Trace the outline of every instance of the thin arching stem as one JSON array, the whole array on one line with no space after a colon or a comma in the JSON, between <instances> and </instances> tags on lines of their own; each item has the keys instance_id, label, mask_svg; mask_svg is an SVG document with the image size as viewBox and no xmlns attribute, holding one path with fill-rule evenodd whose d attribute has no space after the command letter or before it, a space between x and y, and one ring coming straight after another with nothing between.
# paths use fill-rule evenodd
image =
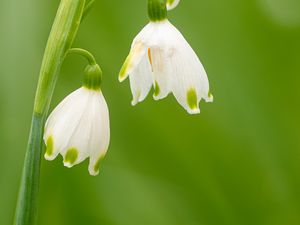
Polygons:
<instances>
[{"instance_id":1,"label":"thin arching stem","mask_svg":"<svg viewBox=\"0 0 300 225\"><path fill-rule=\"evenodd\" d=\"M95 65L97 64L94 56L88 51L84 49L78 48L71 48L70 50L69 48L68 54L77 54L82 56L86 58L88 61L90 65Z\"/></svg>"}]
</instances>

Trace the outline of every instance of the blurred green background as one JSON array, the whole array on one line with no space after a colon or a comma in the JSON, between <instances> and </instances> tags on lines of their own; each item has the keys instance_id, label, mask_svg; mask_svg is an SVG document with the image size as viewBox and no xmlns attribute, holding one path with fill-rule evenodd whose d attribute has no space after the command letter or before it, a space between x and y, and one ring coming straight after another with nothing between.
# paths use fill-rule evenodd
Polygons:
<instances>
[{"instance_id":1,"label":"blurred green background","mask_svg":"<svg viewBox=\"0 0 300 225\"><path fill-rule=\"evenodd\" d=\"M296 0L205 0L182 0L179 7L169 13L170 20L184 35L201 59L207 71L215 101L211 104L201 102L201 115L189 116L170 94L166 100L155 102L150 95L145 101L135 107L130 106L131 94L128 81L120 85L117 76L120 68L128 53L132 39L148 21L146 10L147 0L98 0L90 15L81 26L74 46L88 49L96 56L104 72L103 91L110 108L111 126L111 144L99 177L89 177L86 162L71 169L64 168L60 156L53 163L42 160L38 224L47 225L104 225L300 225L300 127L300 88L300 1ZM12 224L14 211L30 124L34 95L44 47L60 0L12 0L8 1L0 0L0 125L1 157L0 170L0 225ZM69 93L80 86L86 60L76 56L69 56L64 64L53 100L52 108Z\"/></svg>"}]
</instances>

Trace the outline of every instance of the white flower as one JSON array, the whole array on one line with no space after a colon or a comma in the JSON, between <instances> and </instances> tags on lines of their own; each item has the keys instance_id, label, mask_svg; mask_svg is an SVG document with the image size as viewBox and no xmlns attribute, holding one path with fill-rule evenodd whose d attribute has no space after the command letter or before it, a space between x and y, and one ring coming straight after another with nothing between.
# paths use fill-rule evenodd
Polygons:
<instances>
[{"instance_id":1,"label":"white flower","mask_svg":"<svg viewBox=\"0 0 300 225\"><path fill-rule=\"evenodd\" d=\"M46 123L44 135L44 140L47 146L45 157L48 160L52 160L56 158L59 153L64 157L64 166L69 167L78 164L89 157L89 173L92 175L98 175L100 163L107 151L110 137L109 116L108 107L100 89L95 90L87 87L82 87L67 96L54 110L49 117Z\"/></svg>"},{"instance_id":2,"label":"white flower","mask_svg":"<svg viewBox=\"0 0 300 225\"><path fill-rule=\"evenodd\" d=\"M142 29L133 41L130 52L119 74L119 80L122 82L129 76L131 88L133 96L132 104L134 105L144 100L153 85L155 90L153 98L157 100L165 98L171 91L179 103L191 114L195 114L200 112L199 105L200 100L203 99L207 102L212 102L214 97L210 94L208 78L205 71L201 63L196 54L182 35L167 19L157 21L152 21Z\"/></svg>"}]
</instances>

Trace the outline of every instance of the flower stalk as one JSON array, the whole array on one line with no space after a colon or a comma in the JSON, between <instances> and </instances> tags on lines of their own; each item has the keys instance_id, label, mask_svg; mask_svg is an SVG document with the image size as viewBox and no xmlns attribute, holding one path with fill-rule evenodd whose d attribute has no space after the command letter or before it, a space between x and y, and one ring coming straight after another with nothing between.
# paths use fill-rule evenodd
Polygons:
<instances>
[{"instance_id":1,"label":"flower stalk","mask_svg":"<svg viewBox=\"0 0 300 225\"><path fill-rule=\"evenodd\" d=\"M97 63L95 57L88 51L84 49L78 48L73 48L68 51L68 54L75 54L80 55L87 59L88 63L90 63L86 66L85 70L84 79L84 86L90 89L96 90L100 90L100 88L102 80L102 71L100 67Z\"/></svg>"},{"instance_id":2,"label":"flower stalk","mask_svg":"<svg viewBox=\"0 0 300 225\"><path fill-rule=\"evenodd\" d=\"M85 5L85 0L61 0L46 46L40 72L39 77L35 100L30 134L25 158L21 181L14 222L15 225L32 225L36 223L37 213L37 204L39 185L40 170L41 156L43 148L43 132L45 121L50 105L57 78L66 54L71 47L81 21Z\"/></svg>"}]
</instances>

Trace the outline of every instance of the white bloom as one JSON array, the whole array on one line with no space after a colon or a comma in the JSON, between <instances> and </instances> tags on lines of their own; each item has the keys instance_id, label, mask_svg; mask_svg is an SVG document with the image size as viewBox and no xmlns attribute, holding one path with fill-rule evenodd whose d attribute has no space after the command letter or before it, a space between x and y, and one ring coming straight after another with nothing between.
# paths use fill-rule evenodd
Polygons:
<instances>
[{"instance_id":1,"label":"white bloom","mask_svg":"<svg viewBox=\"0 0 300 225\"><path fill-rule=\"evenodd\" d=\"M95 90L82 87L67 96L54 110L50 115L46 123L44 135L44 140L47 146L45 157L48 160L54 160L60 152L64 159L64 166L69 167L78 164L89 157L89 173L92 175L97 175L99 171L100 162L106 154L108 148L110 136L109 115L107 104L100 90Z\"/></svg>"},{"instance_id":2,"label":"white bloom","mask_svg":"<svg viewBox=\"0 0 300 225\"><path fill-rule=\"evenodd\" d=\"M132 103L133 105L144 100L153 85L155 90L154 97L155 100L165 98L171 91L179 103L191 114L200 113L199 103L202 98L207 102L212 102L214 97L210 94L208 78L205 71L198 57L179 31L166 19L159 21L152 21L142 29L142 31L137 35L132 44L130 52L120 72L119 79L121 82L129 76L133 98ZM178 3L180 1L174 1Z\"/></svg>"}]
</instances>

